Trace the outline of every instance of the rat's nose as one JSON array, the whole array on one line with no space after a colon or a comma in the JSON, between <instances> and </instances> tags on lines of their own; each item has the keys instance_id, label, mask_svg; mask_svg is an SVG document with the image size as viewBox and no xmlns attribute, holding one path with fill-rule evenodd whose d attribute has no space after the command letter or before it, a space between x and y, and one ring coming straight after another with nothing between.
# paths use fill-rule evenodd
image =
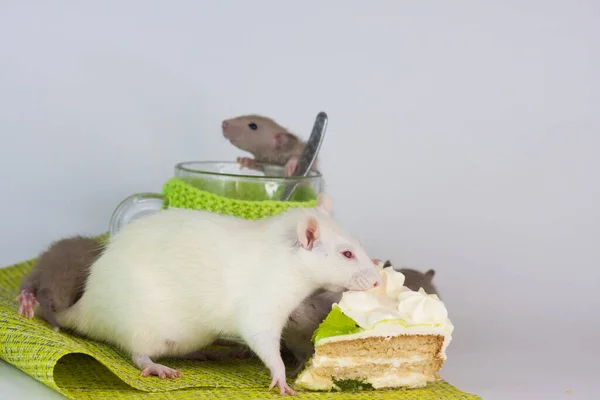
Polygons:
<instances>
[{"instance_id":1,"label":"rat's nose","mask_svg":"<svg viewBox=\"0 0 600 400\"><path fill-rule=\"evenodd\" d=\"M222 123L222 128L226 128L228 125L228 121L226 120L225 119Z\"/></svg>"},{"instance_id":2,"label":"rat's nose","mask_svg":"<svg viewBox=\"0 0 600 400\"><path fill-rule=\"evenodd\" d=\"M379 287L383 285L383 280L382 276L378 273L377 272L377 276L374 283L373 282L373 287Z\"/></svg>"}]
</instances>

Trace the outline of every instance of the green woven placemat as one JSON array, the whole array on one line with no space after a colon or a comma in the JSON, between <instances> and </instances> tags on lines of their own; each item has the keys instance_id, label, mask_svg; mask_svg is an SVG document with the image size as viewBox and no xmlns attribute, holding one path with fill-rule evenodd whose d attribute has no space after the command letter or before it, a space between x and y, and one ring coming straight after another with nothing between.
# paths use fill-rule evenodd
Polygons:
<instances>
[{"instance_id":1,"label":"green woven placemat","mask_svg":"<svg viewBox=\"0 0 600 400\"><path fill-rule=\"evenodd\" d=\"M32 269L35 258L26 262L0 269L0 357L51 388L72 399L209 399L268 399L281 397L276 390L267 391L270 380L269 371L257 359L210 362L178 360L165 360L165 364L181 370L184 377L174 380L161 380L155 377L143 378L127 356L107 345L62 332L55 332L43 321L37 318L30 320L18 315L16 298L22 278ZM480 397L462 392L445 381L441 380L425 388L410 390L387 390L346 393L325 393L298 391L300 399L408 399L412 400L455 399L480 399Z\"/></svg>"}]
</instances>

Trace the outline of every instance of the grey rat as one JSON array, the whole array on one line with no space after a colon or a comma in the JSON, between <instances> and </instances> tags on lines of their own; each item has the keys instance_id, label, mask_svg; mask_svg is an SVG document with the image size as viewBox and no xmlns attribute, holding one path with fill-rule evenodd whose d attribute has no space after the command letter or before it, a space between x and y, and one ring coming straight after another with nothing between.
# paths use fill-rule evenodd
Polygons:
<instances>
[{"instance_id":1,"label":"grey rat","mask_svg":"<svg viewBox=\"0 0 600 400\"><path fill-rule=\"evenodd\" d=\"M392 265L389 259L384 263L383 268L392 267L396 270L402 273L405 277L405 281L404 285L414 291L418 291L422 287L427 294L434 294L441 298L436 287L432 282L432 280L435 275L435 270L431 269L428 270L424 273L413 269L405 268L397 268L392 266Z\"/></svg>"},{"instance_id":2,"label":"grey rat","mask_svg":"<svg viewBox=\"0 0 600 400\"><path fill-rule=\"evenodd\" d=\"M60 328L55 318L55 313L66 309L77 302L83 293L85 283L91 264L95 262L102 252L104 246L98 239L78 235L53 242L38 258L32 270L23 280L20 287L20 295L15 299L19 301L19 314L28 318L34 318L34 306L39 305L38 316L47 321L57 332Z\"/></svg>"},{"instance_id":3,"label":"grey rat","mask_svg":"<svg viewBox=\"0 0 600 400\"><path fill-rule=\"evenodd\" d=\"M317 327L322 323L331 310L333 304L341 301L342 293L325 290L319 290L308 297L292 312L282 334L282 341L284 349L287 349L293 356L296 367L291 374L291 376L297 375L303 367L305 361L311 356L314 351L314 346L312 342L312 336Z\"/></svg>"},{"instance_id":4,"label":"grey rat","mask_svg":"<svg viewBox=\"0 0 600 400\"><path fill-rule=\"evenodd\" d=\"M255 158L241 157L236 158L242 167L258 170L262 170L260 163L266 163L284 165L284 176L291 176L295 170L306 143L270 118L258 115L251 114L224 120L222 124L222 134L236 147L252 154ZM318 171L317 160L312 165L311 170Z\"/></svg>"},{"instance_id":5,"label":"grey rat","mask_svg":"<svg viewBox=\"0 0 600 400\"><path fill-rule=\"evenodd\" d=\"M220 336L240 337L270 370L272 379L269 388L278 387L282 394L295 392L286 384L286 373L280 350L281 333L291 313L310 294L321 288L336 292L346 290L367 290L382 283L381 275L357 240L342 229L332 217L330 197L320 193L315 208L292 208L277 215L255 220L250 220L199 210L171 208L141 217L126 225L112 237L104 252L91 267L83 295L77 303L56 315L61 327L69 328L84 336L112 344L128 354L143 376L157 375L162 378L179 378L180 371L153 362L156 358L177 357L204 348Z\"/></svg>"},{"instance_id":6,"label":"grey rat","mask_svg":"<svg viewBox=\"0 0 600 400\"><path fill-rule=\"evenodd\" d=\"M333 304L341 301L342 293L322 290L316 292L304 300L294 311L291 315L283 334L282 340L284 347L292 353L295 359L297 365L292 374L294 376L298 374L303 367L306 360L311 356L314 351L314 346L312 342L312 336L314 332L327 316L331 310ZM404 285L412 290L417 291L422 287L426 293L439 295L431 280L436 273L432 268L424 273L416 270L406 268L398 269L394 268L389 260L383 263L382 268L391 267L405 275ZM381 261L377 259L373 259L374 264L380 265Z\"/></svg>"}]
</instances>

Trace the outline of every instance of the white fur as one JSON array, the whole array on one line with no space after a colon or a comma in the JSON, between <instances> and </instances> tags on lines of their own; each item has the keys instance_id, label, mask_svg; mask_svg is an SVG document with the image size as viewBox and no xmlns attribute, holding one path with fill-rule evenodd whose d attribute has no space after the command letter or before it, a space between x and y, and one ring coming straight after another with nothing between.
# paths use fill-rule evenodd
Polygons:
<instances>
[{"instance_id":1,"label":"white fur","mask_svg":"<svg viewBox=\"0 0 600 400\"><path fill-rule=\"evenodd\" d=\"M104 254L93 265L82 297L74 306L56 315L60 326L71 328L92 338L109 342L132 354L154 357L184 355L213 342L217 335L240 335L276 376L285 373L278 348L281 332L291 312L307 296L320 287L363 290L380 281L380 276L371 260L355 239L346 234L330 217L331 204L320 196L319 207L312 209L292 209L278 216L252 221L200 211L180 209L168 209L133 221L112 238ZM297 226L310 216L318 220L317 239L313 248L308 250L298 245ZM357 257L349 261L339 253L345 250L352 250Z\"/></svg>"}]
</instances>

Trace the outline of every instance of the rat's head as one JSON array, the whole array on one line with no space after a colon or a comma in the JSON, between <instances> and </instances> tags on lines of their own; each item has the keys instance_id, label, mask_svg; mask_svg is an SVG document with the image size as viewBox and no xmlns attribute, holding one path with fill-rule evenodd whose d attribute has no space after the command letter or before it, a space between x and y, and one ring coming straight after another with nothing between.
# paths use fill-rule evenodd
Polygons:
<instances>
[{"instance_id":1,"label":"rat's head","mask_svg":"<svg viewBox=\"0 0 600 400\"><path fill-rule=\"evenodd\" d=\"M242 150L255 154L269 154L275 152L285 152L292 148L299 139L271 119L256 115L246 115L222 121L222 128L223 136L227 139L235 146Z\"/></svg>"},{"instance_id":2,"label":"rat's head","mask_svg":"<svg viewBox=\"0 0 600 400\"><path fill-rule=\"evenodd\" d=\"M297 224L296 235L299 256L308 270L310 276L315 278L316 283L331 291L356 290L367 290L382 284L382 277L377 267L360 244L357 238L350 235L335 222L331 215L332 205L331 199L322 192L317 198L317 208L310 210L304 210Z\"/></svg>"}]
</instances>

